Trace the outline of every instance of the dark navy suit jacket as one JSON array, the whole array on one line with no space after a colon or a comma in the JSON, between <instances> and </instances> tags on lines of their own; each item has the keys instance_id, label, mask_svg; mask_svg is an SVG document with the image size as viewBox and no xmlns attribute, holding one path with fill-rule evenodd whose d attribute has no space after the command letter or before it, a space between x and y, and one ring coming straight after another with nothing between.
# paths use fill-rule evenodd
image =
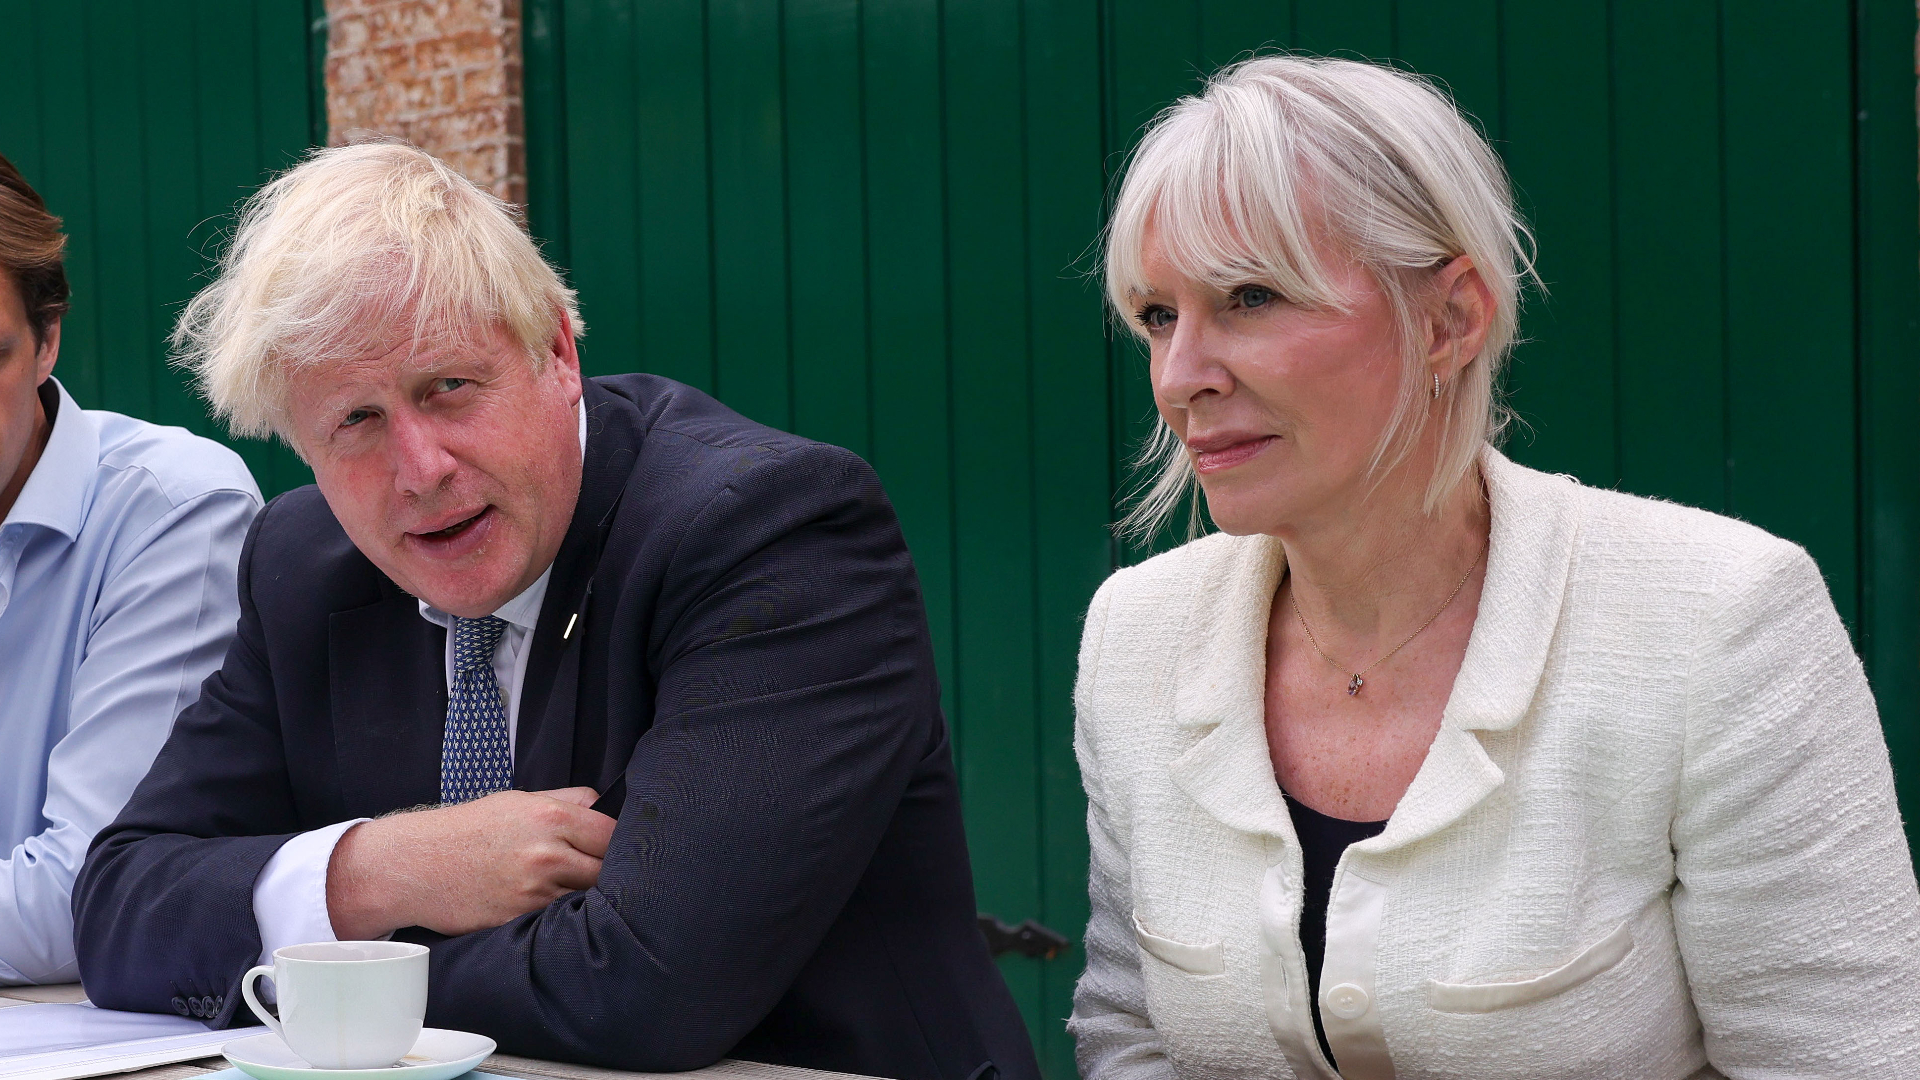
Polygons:
<instances>
[{"instance_id":1,"label":"dark navy suit jacket","mask_svg":"<svg viewBox=\"0 0 1920 1080\"><path fill-rule=\"evenodd\" d=\"M653 1072L703 1067L724 1056L899 1078L1038 1077L1029 1037L978 931L956 785L918 584L894 515L872 470L852 453L752 424L700 392L659 377L627 375L587 381L588 434L581 499L548 584L519 705L515 787L595 786L619 821L597 885L495 929L449 938L414 928L397 936L432 945L428 1025L486 1033L512 1053ZM89 998L105 1008L203 1013L214 1026L250 1021L237 985L261 948L250 900L255 877L283 842L303 830L437 801L445 706L444 632L352 545L315 488L278 497L257 517L242 557L238 636L116 822L98 835L74 893L79 964Z\"/></svg>"}]
</instances>

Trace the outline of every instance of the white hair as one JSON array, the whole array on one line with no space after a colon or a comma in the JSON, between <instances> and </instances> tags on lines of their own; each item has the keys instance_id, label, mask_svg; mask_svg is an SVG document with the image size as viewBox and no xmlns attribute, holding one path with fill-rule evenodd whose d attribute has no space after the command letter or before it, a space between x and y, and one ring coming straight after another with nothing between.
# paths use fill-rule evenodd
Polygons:
<instances>
[{"instance_id":1,"label":"white hair","mask_svg":"<svg viewBox=\"0 0 1920 1080\"><path fill-rule=\"evenodd\" d=\"M288 375L296 367L363 356L407 320L416 339L429 334L465 336L503 327L538 369L566 317L576 338L584 334L575 295L541 256L512 208L423 151L394 139L318 150L247 199L215 280L188 303L172 336L176 362L191 371L214 411L237 436L287 435Z\"/></svg>"},{"instance_id":2,"label":"white hair","mask_svg":"<svg viewBox=\"0 0 1920 1080\"><path fill-rule=\"evenodd\" d=\"M1469 475L1481 445L1498 437L1509 416L1497 397L1497 377L1515 340L1521 283L1534 279L1530 234L1518 217L1501 161L1445 94L1419 77L1371 63L1270 54L1241 61L1214 74L1200 94L1175 101L1151 123L1126 172L1106 236L1105 273L1108 299L1120 321L1144 337L1131 309L1146 288L1141 254L1150 227L1177 273L1225 289L1258 279L1296 303L1342 311L1349 306L1316 252L1316 238L1355 259L1372 275L1390 303L1405 353L1405 374L1394 416L1383 433L1370 466L1376 476L1406 460L1427 421L1432 383L1422 352L1423 286L1453 258L1468 256L1492 293L1495 313L1485 343L1445 388L1439 412L1440 450L1423 502L1429 514ZM1126 535L1145 536L1159 529L1184 502L1200 497L1190 457L1174 432L1161 421L1135 462L1156 475L1141 484L1119 527Z\"/></svg>"}]
</instances>

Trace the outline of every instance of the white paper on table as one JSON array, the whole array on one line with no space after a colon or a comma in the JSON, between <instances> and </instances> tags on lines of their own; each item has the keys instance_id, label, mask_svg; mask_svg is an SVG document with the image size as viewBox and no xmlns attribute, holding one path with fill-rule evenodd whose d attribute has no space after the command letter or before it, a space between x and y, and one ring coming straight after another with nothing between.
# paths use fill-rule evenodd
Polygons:
<instances>
[{"instance_id":1,"label":"white paper on table","mask_svg":"<svg viewBox=\"0 0 1920 1080\"><path fill-rule=\"evenodd\" d=\"M174 1016L98 1009L89 1004L38 1003L0 1009L0 1080L68 1080L196 1059L217 1053L222 1044L265 1031L260 1026L218 1031L209 1030L199 1021Z\"/></svg>"}]
</instances>

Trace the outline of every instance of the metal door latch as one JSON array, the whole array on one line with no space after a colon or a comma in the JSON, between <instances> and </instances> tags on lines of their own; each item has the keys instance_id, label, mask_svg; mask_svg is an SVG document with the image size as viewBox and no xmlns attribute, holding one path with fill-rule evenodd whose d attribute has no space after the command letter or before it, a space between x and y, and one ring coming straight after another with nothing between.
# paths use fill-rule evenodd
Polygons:
<instances>
[{"instance_id":1,"label":"metal door latch","mask_svg":"<svg viewBox=\"0 0 1920 1080\"><path fill-rule=\"evenodd\" d=\"M1017 926L1011 926L992 915L981 912L978 916L978 924L992 954L996 957L1008 952L1016 952L1031 958L1050 960L1060 955L1071 944L1066 937L1032 919L1027 920Z\"/></svg>"}]
</instances>

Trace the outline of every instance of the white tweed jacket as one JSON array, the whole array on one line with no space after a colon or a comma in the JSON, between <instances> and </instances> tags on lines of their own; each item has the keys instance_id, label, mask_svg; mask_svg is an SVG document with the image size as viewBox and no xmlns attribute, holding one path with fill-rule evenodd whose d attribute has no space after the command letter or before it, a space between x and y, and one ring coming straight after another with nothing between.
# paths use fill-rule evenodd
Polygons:
<instances>
[{"instance_id":1,"label":"white tweed jacket","mask_svg":"<svg viewBox=\"0 0 1920 1080\"><path fill-rule=\"evenodd\" d=\"M1334 879L1321 984L1322 1016L1340 1073L1331 1070L1314 1036L1299 930L1302 856L1268 757L1263 708L1265 634L1283 555L1272 537L1210 536L1110 577L1088 614L1076 693L1076 744L1089 802L1092 913L1070 1027L1086 1078L1231 1077L1665 1080L1692 1077L1920 1077L1920 904L1872 697L1816 567L1803 550L1746 524L1693 509L1591 488L1518 466L1489 448L1481 460L1491 502L1491 547L1478 617L1434 744L1382 834L1348 848Z\"/></svg>"}]
</instances>

